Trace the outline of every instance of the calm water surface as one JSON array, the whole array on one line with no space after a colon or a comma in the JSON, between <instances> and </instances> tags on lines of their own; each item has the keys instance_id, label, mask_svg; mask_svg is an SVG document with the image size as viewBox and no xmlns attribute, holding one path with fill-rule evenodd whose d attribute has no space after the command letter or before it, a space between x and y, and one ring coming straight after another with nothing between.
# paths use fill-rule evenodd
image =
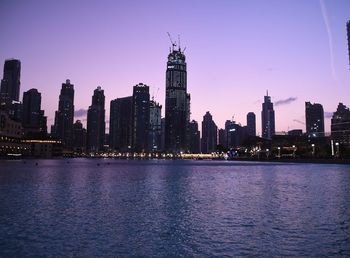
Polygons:
<instances>
[{"instance_id":1,"label":"calm water surface","mask_svg":"<svg viewBox=\"0 0 350 258\"><path fill-rule=\"evenodd\" d=\"M238 256L261 257L350 257L350 165L281 164L244 162L194 161L136 161L71 159L61 160L0 161L0 257L98 257L151 257L234 257Z\"/></svg>"}]
</instances>

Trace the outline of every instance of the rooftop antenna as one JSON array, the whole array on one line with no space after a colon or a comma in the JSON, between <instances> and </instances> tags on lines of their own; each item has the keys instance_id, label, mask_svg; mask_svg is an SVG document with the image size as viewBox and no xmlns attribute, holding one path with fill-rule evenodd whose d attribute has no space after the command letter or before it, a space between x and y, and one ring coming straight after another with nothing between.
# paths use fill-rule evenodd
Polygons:
<instances>
[{"instance_id":1,"label":"rooftop antenna","mask_svg":"<svg viewBox=\"0 0 350 258\"><path fill-rule=\"evenodd\" d=\"M267 95L265 96L269 96L268 93L268 89L266 92Z\"/></svg>"},{"instance_id":2,"label":"rooftop antenna","mask_svg":"<svg viewBox=\"0 0 350 258\"><path fill-rule=\"evenodd\" d=\"M181 47L180 38L180 34L178 34L178 40L179 50L181 53Z\"/></svg>"},{"instance_id":3,"label":"rooftop antenna","mask_svg":"<svg viewBox=\"0 0 350 258\"><path fill-rule=\"evenodd\" d=\"M174 47L176 47L176 43L173 41L169 32L167 32L169 38L172 45L172 49L174 52Z\"/></svg>"}]
</instances>

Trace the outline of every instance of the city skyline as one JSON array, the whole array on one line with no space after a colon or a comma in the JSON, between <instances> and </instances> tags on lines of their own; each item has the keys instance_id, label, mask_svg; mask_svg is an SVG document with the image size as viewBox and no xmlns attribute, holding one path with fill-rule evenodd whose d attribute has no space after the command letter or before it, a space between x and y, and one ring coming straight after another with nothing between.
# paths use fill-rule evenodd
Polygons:
<instances>
[{"instance_id":1,"label":"city skyline","mask_svg":"<svg viewBox=\"0 0 350 258\"><path fill-rule=\"evenodd\" d=\"M273 0L267 4L254 1L216 4L205 2L201 5L193 3L172 7L181 22L175 26L166 19L168 4L155 1L148 4L136 1L137 7L133 9L130 4L107 2L103 5L88 3L80 10L81 5L73 2L68 8L64 4L35 1L24 3L14 1L2 3L0 10L3 47L0 51L1 62L11 57L21 59L22 67L20 96L30 88L36 88L42 93L42 108L48 118L48 127L52 124L62 82L69 78L75 86L75 110L81 116L75 116L74 121L79 119L85 122L92 91L100 84L105 91L107 104L113 99L127 97L132 86L140 82L150 85L150 95L164 107L165 101L165 74L166 58L171 44L165 32L170 31L174 40L178 40L177 33L181 33L182 45L187 47L185 54L188 65L188 90L191 94L191 118L199 122L204 114L209 110L219 128L223 128L225 121L233 116L238 123L245 125L247 112L260 113L263 93L268 89L275 107L276 131L285 131L293 129L305 129L305 101L322 103L325 113L325 131L330 132L330 113L334 112L339 102L349 105L350 100L346 90L350 86L346 26L350 5L345 1L314 1L302 4L289 1L282 4ZM257 115L257 133L261 135L260 126L262 118ZM106 120L109 120L109 105L106 105ZM13 11L23 18L15 21ZM143 23L135 22L132 17L140 18ZM94 18L88 21L88 14L94 14ZM42 16L34 15L42 10ZM112 29L122 34L115 35ZM210 24L215 17L215 24ZM164 19L164 24L157 23ZM74 19L63 19L70 16ZM113 10L119 10L114 15ZM144 17L153 17L148 20Z\"/></svg>"}]
</instances>

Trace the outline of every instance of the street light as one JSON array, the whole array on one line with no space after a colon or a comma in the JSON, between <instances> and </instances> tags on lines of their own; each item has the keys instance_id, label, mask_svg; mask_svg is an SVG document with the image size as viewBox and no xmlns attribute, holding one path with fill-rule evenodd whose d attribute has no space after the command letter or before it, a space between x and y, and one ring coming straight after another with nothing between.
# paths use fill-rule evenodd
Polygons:
<instances>
[{"instance_id":1,"label":"street light","mask_svg":"<svg viewBox=\"0 0 350 258\"><path fill-rule=\"evenodd\" d=\"M278 147L278 156L280 159L281 155L281 149L282 148Z\"/></svg>"},{"instance_id":2,"label":"street light","mask_svg":"<svg viewBox=\"0 0 350 258\"><path fill-rule=\"evenodd\" d=\"M314 158L315 152L315 144L311 144L312 148L312 155Z\"/></svg>"}]
</instances>

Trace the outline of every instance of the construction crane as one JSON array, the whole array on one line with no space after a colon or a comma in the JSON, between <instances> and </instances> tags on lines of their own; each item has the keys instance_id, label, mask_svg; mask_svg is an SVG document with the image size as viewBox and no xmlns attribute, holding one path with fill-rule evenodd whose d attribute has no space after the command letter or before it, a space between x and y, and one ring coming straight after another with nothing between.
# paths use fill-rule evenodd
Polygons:
<instances>
[{"instance_id":1,"label":"construction crane","mask_svg":"<svg viewBox=\"0 0 350 258\"><path fill-rule=\"evenodd\" d=\"M173 51L175 46L176 48L176 42L173 41L171 36L169 32L167 32L169 38L172 45L172 49Z\"/></svg>"}]
</instances>

